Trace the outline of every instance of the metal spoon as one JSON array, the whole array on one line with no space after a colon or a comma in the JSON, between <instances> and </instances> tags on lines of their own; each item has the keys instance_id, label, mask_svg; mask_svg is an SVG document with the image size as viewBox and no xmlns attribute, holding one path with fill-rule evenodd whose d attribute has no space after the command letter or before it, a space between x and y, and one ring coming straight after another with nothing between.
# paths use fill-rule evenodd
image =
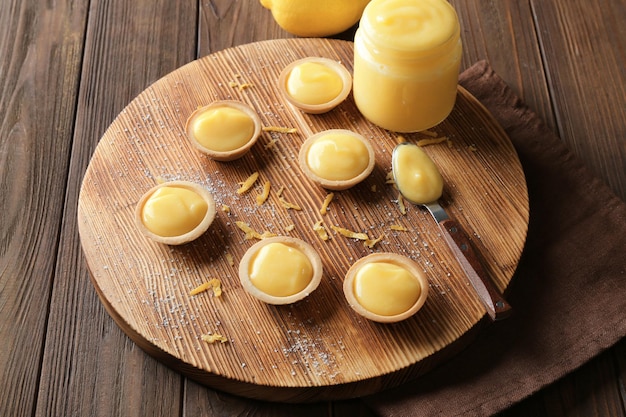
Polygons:
<instances>
[{"instance_id":1,"label":"metal spoon","mask_svg":"<svg viewBox=\"0 0 626 417\"><path fill-rule=\"evenodd\" d=\"M401 168L398 155L402 152L402 147L409 146L417 148L423 152L418 146L408 142L401 142L394 149L392 156L392 173L399 191L407 201L425 207L437 222L448 245L480 298L492 320L498 320L508 317L511 312L511 307L485 272L468 236L457 222L449 217L445 210L437 200L430 202L413 201L406 196L411 193L405 188L409 185L399 183Z\"/></svg>"}]
</instances>

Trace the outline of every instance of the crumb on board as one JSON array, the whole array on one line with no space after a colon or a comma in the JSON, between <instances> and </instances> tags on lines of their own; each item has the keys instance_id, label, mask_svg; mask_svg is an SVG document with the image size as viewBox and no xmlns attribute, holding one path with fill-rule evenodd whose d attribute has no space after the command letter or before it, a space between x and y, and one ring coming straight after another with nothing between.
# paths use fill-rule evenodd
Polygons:
<instances>
[{"instance_id":1,"label":"crumb on board","mask_svg":"<svg viewBox=\"0 0 626 417\"><path fill-rule=\"evenodd\" d=\"M394 184L395 186L395 180L393 176L393 172L391 171L389 171L386 176L385 181L386 184Z\"/></svg>"},{"instance_id":2,"label":"crumb on board","mask_svg":"<svg viewBox=\"0 0 626 417\"><path fill-rule=\"evenodd\" d=\"M224 336L223 335L216 333L212 333L214 334L205 334L201 335L201 340L207 343L212 344L217 342L224 343L225 343L229 340Z\"/></svg>"},{"instance_id":3,"label":"crumb on board","mask_svg":"<svg viewBox=\"0 0 626 417\"><path fill-rule=\"evenodd\" d=\"M294 230L295 228L295 224L291 223L293 224L290 224L284 227L284 231L286 232L290 232Z\"/></svg>"},{"instance_id":4,"label":"crumb on board","mask_svg":"<svg viewBox=\"0 0 626 417\"><path fill-rule=\"evenodd\" d=\"M242 82L240 81L242 77L239 73L235 75L235 80L228 81L228 85L232 88L238 88L240 92L241 91L242 91L249 88L254 87L254 85L250 83L246 82Z\"/></svg>"},{"instance_id":5,"label":"crumb on board","mask_svg":"<svg viewBox=\"0 0 626 417\"><path fill-rule=\"evenodd\" d=\"M230 266L234 266L235 264L233 256L229 253L225 253L227 254L225 256L227 261Z\"/></svg>"},{"instance_id":6,"label":"crumb on board","mask_svg":"<svg viewBox=\"0 0 626 417\"><path fill-rule=\"evenodd\" d=\"M227 214L229 214L231 211L230 207L228 205L224 204L221 207L221 211Z\"/></svg>"},{"instance_id":7,"label":"crumb on board","mask_svg":"<svg viewBox=\"0 0 626 417\"><path fill-rule=\"evenodd\" d=\"M331 202L334 197L334 193L332 191L331 193L327 194L319 211L322 216L326 214L327 214L328 208Z\"/></svg>"},{"instance_id":8,"label":"crumb on board","mask_svg":"<svg viewBox=\"0 0 626 417\"><path fill-rule=\"evenodd\" d=\"M469 145L468 148L471 152L476 152L478 149L475 144L474 146L473 144L471 145Z\"/></svg>"},{"instance_id":9,"label":"crumb on board","mask_svg":"<svg viewBox=\"0 0 626 417\"><path fill-rule=\"evenodd\" d=\"M237 190L237 194L243 194L250 190L259 177L259 172L257 171L253 173L244 181L245 182L239 183L241 187Z\"/></svg>"}]
</instances>

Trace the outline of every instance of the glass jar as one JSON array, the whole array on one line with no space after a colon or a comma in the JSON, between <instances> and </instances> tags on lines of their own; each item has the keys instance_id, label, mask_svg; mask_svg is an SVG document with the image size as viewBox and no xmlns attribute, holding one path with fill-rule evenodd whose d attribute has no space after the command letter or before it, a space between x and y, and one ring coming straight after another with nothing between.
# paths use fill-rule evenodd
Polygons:
<instances>
[{"instance_id":1,"label":"glass jar","mask_svg":"<svg viewBox=\"0 0 626 417\"><path fill-rule=\"evenodd\" d=\"M451 112L456 99L458 78L462 49L458 17L452 6L446 0L372 0L365 9L355 36L353 94L358 109L371 122L383 128L397 132L418 132L432 127L443 121Z\"/></svg>"}]
</instances>

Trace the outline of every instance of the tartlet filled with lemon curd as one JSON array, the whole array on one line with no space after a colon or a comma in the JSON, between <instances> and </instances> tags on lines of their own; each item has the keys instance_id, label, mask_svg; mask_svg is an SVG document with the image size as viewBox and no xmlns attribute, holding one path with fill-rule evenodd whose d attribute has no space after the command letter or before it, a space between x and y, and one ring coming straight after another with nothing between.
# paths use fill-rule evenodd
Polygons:
<instances>
[{"instance_id":1,"label":"tartlet filled with lemon curd","mask_svg":"<svg viewBox=\"0 0 626 417\"><path fill-rule=\"evenodd\" d=\"M157 242L172 245L180 245L193 241L202 235L209 227L215 218L216 210L214 198L210 192L198 184L185 181L172 181L157 185L145 193L138 202L135 211L135 224L145 236Z\"/></svg>"},{"instance_id":2,"label":"tartlet filled with lemon curd","mask_svg":"<svg viewBox=\"0 0 626 417\"><path fill-rule=\"evenodd\" d=\"M239 265L239 278L244 289L252 296L268 304L281 305L294 303L303 299L312 293L319 285L323 272L321 258L315 249L301 239L284 236L279 236L261 240L248 249L242 258Z\"/></svg>"},{"instance_id":3,"label":"tartlet filled with lemon curd","mask_svg":"<svg viewBox=\"0 0 626 417\"><path fill-rule=\"evenodd\" d=\"M257 113L251 107L244 103L230 100L224 100L215 102L197 109L189 116L185 128L187 135L192 143L197 149L216 161L230 161L242 157L254 145L262 130L262 123Z\"/></svg>"},{"instance_id":4,"label":"tartlet filled with lemon curd","mask_svg":"<svg viewBox=\"0 0 626 417\"><path fill-rule=\"evenodd\" d=\"M354 186L369 176L375 165L375 152L370 142L361 135L353 131L342 129L333 129L320 132L310 137L301 145L298 162L302 171L308 178L329 190L344 190Z\"/></svg>"},{"instance_id":5,"label":"tartlet filled with lemon curd","mask_svg":"<svg viewBox=\"0 0 626 417\"><path fill-rule=\"evenodd\" d=\"M375 253L362 258L354 263L346 274L343 285L344 294L351 308L363 317L376 322L385 323L399 322L413 316L424 304L428 295L428 280L419 266L409 258L395 253Z\"/></svg>"},{"instance_id":6,"label":"tartlet filled with lemon curd","mask_svg":"<svg viewBox=\"0 0 626 417\"><path fill-rule=\"evenodd\" d=\"M347 98L352 88L352 77L348 70L340 63L327 58L319 57L308 57L293 62L284 68L279 77L279 89L287 100L296 107L307 113L318 114L328 112L337 106Z\"/></svg>"}]
</instances>

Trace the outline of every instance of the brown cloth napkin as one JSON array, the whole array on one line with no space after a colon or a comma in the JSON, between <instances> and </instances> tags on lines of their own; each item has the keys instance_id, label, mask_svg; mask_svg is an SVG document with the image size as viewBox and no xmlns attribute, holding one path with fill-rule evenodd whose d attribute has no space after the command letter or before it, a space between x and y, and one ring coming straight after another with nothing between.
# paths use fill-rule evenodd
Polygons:
<instances>
[{"instance_id":1,"label":"brown cloth napkin","mask_svg":"<svg viewBox=\"0 0 626 417\"><path fill-rule=\"evenodd\" d=\"M415 382L362 399L378 414L389 417L412 416L490 415L499 412L570 372L626 335L626 204L615 196L600 180L595 178L582 164L504 82L483 60L461 74L460 83L484 104L506 131L517 150L525 172L530 200L530 224L524 252L506 297L514 307L513 317L491 324L479 334L476 341L454 358Z\"/></svg>"}]
</instances>

